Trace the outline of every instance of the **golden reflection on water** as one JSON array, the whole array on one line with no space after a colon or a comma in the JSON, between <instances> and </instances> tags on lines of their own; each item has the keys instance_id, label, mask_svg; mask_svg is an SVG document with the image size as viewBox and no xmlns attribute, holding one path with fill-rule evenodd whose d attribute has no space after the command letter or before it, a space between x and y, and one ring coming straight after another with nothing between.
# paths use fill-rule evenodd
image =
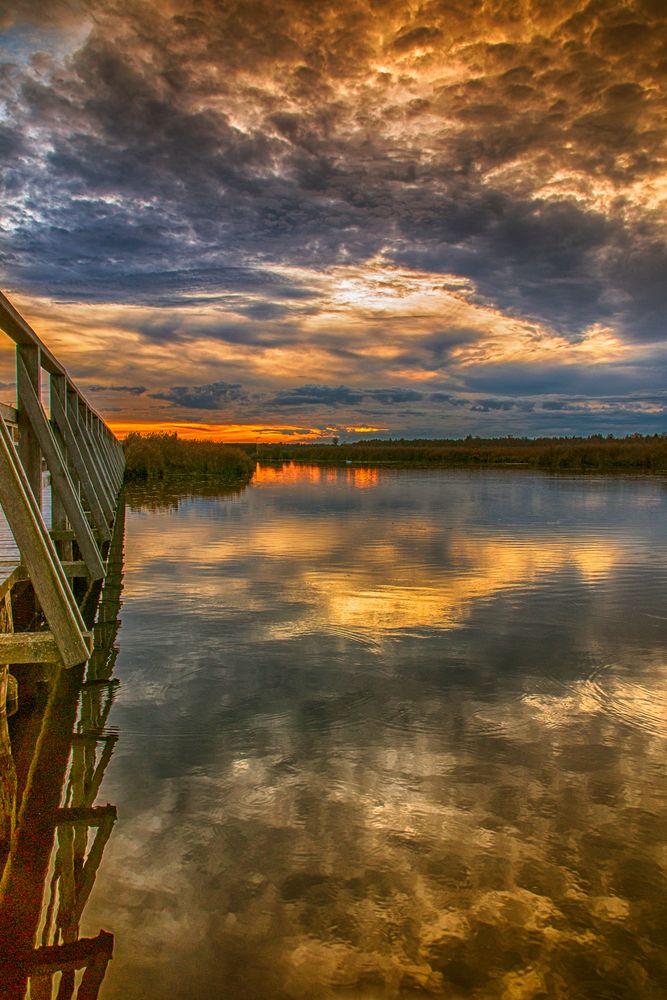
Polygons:
<instances>
[{"instance_id":1,"label":"golden reflection on water","mask_svg":"<svg viewBox=\"0 0 667 1000\"><path fill-rule=\"evenodd\" d=\"M98 921L112 899L118 950L107 980L107 1000L165 996L273 1000L313 1000L436 997L500 1000L654 999L666 994L667 764L667 661L665 500L657 481L579 483L532 476L380 474L372 490L359 490L348 469L264 469L257 484L235 499L186 498L175 508L146 512L138 502L129 520L127 593L122 640L123 689L115 710L123 735L111 786L123 818L106 851L101 894L90 898L89 919Z\"/></svg>"},{"instance_id":2,"label":"golden reflection on water","mask_svg":"<svg viewBox=\"0 0 667 1000\"><path fill-rule=\"evenodd\" d=\"M534 587L570 569L580 581L591 583L605 579L628 556L628 544L621 540L601 539L592 532L571 537L473 537L457 524L447 530L442 562L421 563L412 556L419 548L442 537L442 529L417 511L413 515L403 516L394 536L383 522L358 525L324 514L306 521L296 514L249 525L243 535L213 535L207 522L169 526L169 549L177 559L177 565L165 560L164 536L150 532L138 538L130 557L135 572L163 565L165 588L188 590L194 586L198 596L215 598L221 591L218 576L203 580L195 577L200 564L212 562L222 568L252 557L264 563L264 576L270 580L274 569L280 576L281 597L294 607L270 630L271 637L294 637L302 632L332 628L362 630L375 640L394 630L424 627L449 629L461 626L478 603L503 592ZM235 576L232 570L225 580L225 606L256 607L247 578ZM286 482L326 484L327 479L312 478L312 468L289 466ZM349 483L348 470L317 470ZM279 473L273 468L263 483L271 482ZM351 566L347 561L350 549L355 553Z\"/></svg>"},{"instance_id":3,"label":"golden reflection on water","mask_svg":"<svg viewBox=\"0 0 667 1000\"><path fill-rule=\"evenodd\" d=\"M378 485L380 472L377 468L352 466L342 468L321 466L305 465L293 462L289 462L282 465L276 465L258 464L253 479L254 485L279 484L284 485L289 483L321 485L327 483L336 483L343 477L347 484L359 489L366 489Z\"/></svg>"}]
</instances>

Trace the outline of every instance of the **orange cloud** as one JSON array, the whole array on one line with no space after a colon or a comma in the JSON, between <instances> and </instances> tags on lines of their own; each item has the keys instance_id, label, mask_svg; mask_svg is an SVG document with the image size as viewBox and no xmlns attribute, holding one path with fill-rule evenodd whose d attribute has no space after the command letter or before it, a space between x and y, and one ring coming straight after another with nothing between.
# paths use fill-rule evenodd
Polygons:
<instances>
[{"instance_id":1,"label":"orange cloud","mask_svg":"<svg viewBox=\"0 0 667 1000\"><path fill-rule=\"evenodd\" d=\"M227 443L247 443L251 442L266 443L313 441L329 438L337 432L333 428L311 428L289 425L274 426L262 424L254 424L169 422L165 421L155 422L141 421L109 420L108 425L118 438L123 439L130 433L176 432L179 437L187 440L202 439Z\"/></svg>"}]
</instances>

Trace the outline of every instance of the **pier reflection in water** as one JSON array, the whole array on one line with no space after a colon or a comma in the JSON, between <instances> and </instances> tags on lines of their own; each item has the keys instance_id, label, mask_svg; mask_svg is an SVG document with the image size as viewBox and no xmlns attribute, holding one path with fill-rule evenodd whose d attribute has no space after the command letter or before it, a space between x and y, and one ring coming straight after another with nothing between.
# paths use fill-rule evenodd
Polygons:
<instances>
[{"instance_id":1,"label":"pier reflection in water","mask_svg":"<svg viewBox=\"0 0 667 1000\"><path fill-rule=\"evenodd\" d=\"M112 714L122 736L106 774L106 793L123 808L84 918L88 927L104 926L112 905L116 949L104 986L105 1000L163 997L244 1000L437 997L497 1000L624 998L651 1000L667 996L666 820L667 688L667 493L662 480L552 477L512 472L405 472L293 468L261 470L254 484L234 498L133 496L128 513L126 593L119 670L123 680Z\"/></svg>"},{"instance_id":2,"label":"pier reflection in water","mask_svg":"<svg viewBox=\"0 0 667 1000\"><path fill-rule=\"evenodd\" d=\"M117 680L113 676L117 650L122 572L124 510L120 506L108 557L108 571L100 597L93 589L88 596L88 616L94 620L94 649L86 666L61 670L51 665L29 665L11 668L19 683L19 711L10 719L0 714L3 791L0 900L0 996L13 1000L48 1000L55 995L60 1000L96 1000L113 950L114 936L104 929L87 938L80 934L80 922L117 816L115 805L97 805L101 785L117 736L106 728Z\"/></svg>"}]
</instances>

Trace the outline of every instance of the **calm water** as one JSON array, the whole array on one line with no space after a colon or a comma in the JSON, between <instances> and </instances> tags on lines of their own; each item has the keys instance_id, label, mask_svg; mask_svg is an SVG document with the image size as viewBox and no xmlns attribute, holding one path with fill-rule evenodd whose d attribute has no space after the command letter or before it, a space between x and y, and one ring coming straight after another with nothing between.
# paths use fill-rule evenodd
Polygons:
<instances>
[{"instance_id":1,"label":"calm water","mask_svg":"<svg viewBox=\"0 0 667 1000\"><path fill-rule=\"evenodd\" d=\"M254 485L235 497L185 497L166 503L130 497L117 695L108 724L119 736L98 801L117 803L119 817L84 915L82 933L112 930L117 942L101 995L108 1000L170 997L245 1000L418 997L533 998L667 998L667 704L667 483L657 479L551 478L537 474L286 469L261 469Z\"/></svg>"}]
</instances>

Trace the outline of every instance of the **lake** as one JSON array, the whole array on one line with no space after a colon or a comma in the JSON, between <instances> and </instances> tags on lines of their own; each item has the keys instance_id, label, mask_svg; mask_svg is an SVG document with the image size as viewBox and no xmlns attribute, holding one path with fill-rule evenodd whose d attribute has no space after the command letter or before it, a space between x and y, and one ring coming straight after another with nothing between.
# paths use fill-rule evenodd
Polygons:
<instances>
[{"instance_id":1,"label":"lake","mask_svg":"<svg viewBox=\"0 0 667 1000\"><path fill-rule=\"evenodd\" d=\"M170 997L251 1000L420 997L531 998L655 998L667 996L667 483L659 478L559 477L513 471L424 471L288 466L259 468L254 483L235 495L168 495L137 490L128 494L125 574L115 700L106 726L119 736L97 801L116 803L119 813L82 920L82 933L114 932L116 949L100 995L108 1000Z\"/></svg>"}]
</instances>

